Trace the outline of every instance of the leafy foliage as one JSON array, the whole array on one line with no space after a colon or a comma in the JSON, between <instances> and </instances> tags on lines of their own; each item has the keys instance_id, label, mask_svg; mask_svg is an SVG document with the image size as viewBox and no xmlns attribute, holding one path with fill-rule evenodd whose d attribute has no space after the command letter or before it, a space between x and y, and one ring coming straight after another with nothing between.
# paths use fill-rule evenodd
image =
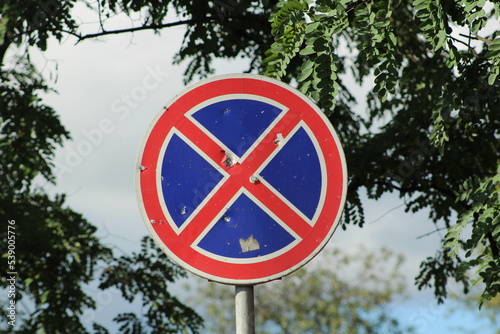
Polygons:
<instances>
[{"instance_id":1,"label":"leafy foliage","mask_svg":"<svg viewBox=\"0 0 500 334\"><path fill-rule=\"evenodd\" d=\"M84 290L83 285L91 281L98 262L107 259L111 253L109 249L100 244L95 235L96 228L90 224L80 215L64 207L64 195L51 199L39 189L33 189L33 179L40 175L49 180L53 179L50 162L56 147L69 135L59 121L53 109L40 102L39 94L48 90L29 63L20 60L17 70L1 71L0 108L0 180L0 216L4 222L15 219L16 237L17 301L25 295L35 304L35 311L27 315L26 320L19 329L19 333L35 333L43 330L52 333L63 333L70 329L75 333L86 333L78 317L87 308L95 307L94 301ZM2 233L2 243L7 246L7 233ZM5 247L1 258L7 258L7 247ZM2 287L8 283L2 279Z\"/></svg>"},{"instance_id":2,"label":"leafy foliage","mask_svg":"<svg viewBox=\"0 0 500 334\"><path fill-rule=\"evenodd\" d=\"M469 281L465 275L464 271L461 268L462 262L456 258L450 256L448 252L439 251L435 257L428 257L421 265L421 271L416 279L418 282L418 288L428 287L429 288L434 288L434 293L437 298L438 302L442 303L446 295L447 286L449 278L454 278L456 282L463 283L464 287L464 292L467 293L469 288Z\"/></svg>"},{"instance_id":3,"label":"leafy foliage","mask_svg":"<svg viewBox=\"0 0 500 334\"><path fill-rule=\"evenodd\" d=\"M397 190L407 201L406 209L413 212L426 208L430 209L430 218L436 223L443 221L447 227L458 226L451 223L452 212L464 213L470 204L456 201L457 185L467 181L472 174L490 178L499 164L499 137L498 82L496 78L498 59L495 29L487 38L477 35L497 13L498 4L492 2L494 9L487 14L487 1L455 2L417 0L413 2L372 1L356 2L320 1L300 1L284 2L271 19L275 41L264 60L265 74L279 78L294 72L302 90L319 103L327 115L342 111L342 102L329 105L318 83L323 76L311 70L319 66L325 69L329 66L334 74L326 76L335 82L327 87L329 95L344 95L345 86L337 83L344 68L337 66L340 52L339 48L332 48L342 37L354 51L355 62L351 69L359 82L372 76L374 84L367 97L369 117L365 125L370 126L388 115L392 118L387 124L366 134L358 132L347 133L361 139L346 142L357 146L347 148L347 159L351 164L350 190L366 188L370 197L379 198L383 193ZM445 297L448 276L462 282L466 291L470 280L465 276L462 260L449 257L445 252L439 252L436 257L427 259L422 265L422 273L417 277L418 287L433 286L439 302ZM499 292L494 287L498 282L498 236L493 237L477 218L473 223L473 239L487 242L491 250L490 266L480 266L481 278L487 282L486 299ZM344 223L352 221L362 225L362 210L356 196L350 194ZM468 43L456 37L453 32L463 25L469 30ZM477 249L478 242L467 242L463 244L467 258ZM484 212L491 222L495 220L496 213L491 210ZM296 68L290 67L295 57L304 65ZM321 39L322 48L316 49L314 34ZM473 47L470 42L472 38L483 43ZM483 262L467 261L468 266L479 265ZM499 199L489 188L493 203ZM306 25L310 29L291 29ZM330 56L322 56L322 50ZM459 48L465 44L467 49ZM334 126L339 125L332 119Z\"/></svg>"},{"instance_id":4,"label":"leafy foliage","mask_svg":"<svg viewBox=\"0 0 500 334\"><path fill-rule=\"evenodd\" d=\"M12 44L20 45L24 43L37 47L42 50L46 50L48 39L52 36L59 40L67 33L76 29L77 25L72 15L71 10L77 0L41 1L29 1L3 0L1 6L2 16L0 19L0 58L2 60L7 47Z\"/></svg>"},{"instance_id":5,"label":"leafy foliage","mask_svg":"<svg viewBox=\"0 0 500 334\"><path fill-rule=\"evenodd\" d=\"M500 294L500 260L499 256L500 246L500 168L496 175L478 184L471 179L463 183L461 187L461 193L457 200L464 202L470 203L470 209L461 215L457 224L451 227L445 237L446 242L444 247L448 247L450 256L458 256L459 250L459 246L461 241L460 237L467 226L472 223L472 232L469 238L465 240L464 248L466 251L465 258L473 258L462 264L460 270L464 271L474 268L478 268L478 277L476 281L483 280L485 287L480 304ZM478 249L483 249L488 246L486 250L478 254L474 251Z\"/></svg>"},{"instance_id":6,"label":"leafy foliage","mask_svg":"<svg viewBox=\"0 0 500 334\"><path fill-rule=\"evenodd\" d=\"M138 318L136 314L130 313L119 314L114 320L121 324L120 330L124 333L149 333L153 334L168 333L178 333L184 329L189 329L196 334L200 330L202 320L193 310L183 304L168 292L168 285L177 279L186 276L185 271L173 263L156 245L150 237L144 237L141 242L141 253L134 253L114 259L108 266L101 277L100 289L115 287L121 291L124 298L130 302L142 295L142 308L146 309L145 314L146 322Z\"/></svg>"},{"instance_id":7,"label":"leafy foliage","mask_svg":"<svg viewBox=\"0 0 500 334\"><path fill-rule=\"evenodd\" d=\"M17 322L21 325L14 331L7 323L2 323L2 329L14 333L89 333L81 320L82 312L97 307L94 299L84 287L96 278L103 264L107 266L102 275L101 290L115 285L121 290L125 299L133 301L136 296L143 292L143 306L148 310L145 315L148 320L147 324L142 324L136 315L124 314L116 317L115 321L122 323L120 333L178 333L181 329L195 333L199 332L202 319L167 292L167 285L183 275L183 271L161 254L150 239L143 239L141 253L115 258L110 249L102 244L96 236L96 229L83 216L64 206L65 196L61 195L52 198L33 185L34 178L42 176L50 182L54 179L51 168L51 162L55 150L69 135L59 121L53 109L41 103L39 94L48 89L33 71L29 63L19 63L24 66L16 71L2 72L2 87L0 91L0 155L0 216L3 221L15 221L16 237L16 302L25 301L33 306L33 310L19 311ZM94 323L95 333L106 333L106 328ZM7 233L2 233L2 244L7 245ZM8 254L5 246L2 258L6 259ZM8 281L2 280L2 287L7 286ZM6 308L2 307L3 316Z\"/></svg>"},{"instance_id":8,"label":"leafy foliage","mask_svg":"<svg viewBox=\"0 0 500 334\"><path fill-rule=\"evenodd\" d=\"M50 90L29 60L29 51L23 57L5 58L8 47L27 50L31 45L45 51L50 36L61 39L64 33L71 33L76 27L70 8L76 1L35 1L3 1L0 6L2 11L0 19L0 219L15 228L16 247L15 252L15 296L12 300L17 303L16 326L2 322L0 328L1 332L16 333L89 333L90 329L82 322L83 312L97 308L96 301L86 288L101 272L103 265L107 268L102 274L101 290L118 285L126 299L131 301L145 288L155 291L155 296L144 291L143 304L146 309L147 324L142 323L143 315L129 314L118 315L115 321L121 324L120 333L146 334L163 332L172 333L185 332L198 333L202 319L166 291L167 285L182 275L181 269L166 259L166 255L159 255L151 240L143 240L142 253L116 259L110 248L103 245L96 235L96 228L81 215L66 207L64 195L49 196L37 183L54 182L52 170L55 151L69 136L54 110L43 103L41 97ZM2 318L7 319L6 292L0 301ZM93 323L93 333L109 333L104 326ZM1 235L2 245L7 245L9 236L4 229ZM3 247L2 258L6 262L9 255L7 247ZM136 262L125 270L120 270L119 265L128 265L131 260ZM2 279L0 286L5 289L9 283ZM164 298L157 302L156 297Z\"/></svg>"},{"instance_id":9,"label":"leafy foliage","mask_svg":"<svg viewBox=\"0 0 500 334\"><path fill-rule=\"evenodd\" d=\"M272 0L263 2L251 0L217 0L213 1L173 0L142 1L132 0L110 0L103 1L100 7L102 20L117 13L125 12L130 15L146 12L148 15L141 15L141 25L157 30L167 27L184 24L186 28L184 40L175 58L175 63L180 63L189 59L185 73L185 82L190 81L196 77L205 77L213 73L212 63L215 58L252 58L252 63L249 70L258 68L266 48L261 46L271 44L271 36L268 20L272 7L278 1ZM179 21L165 24L168 12L173 12ZM98 34L80 35L82 39L93 37ZM107 31L103 27L103 32Z\"/></svg>"},{"instance_id":10,"label":"leafy foliage","mask_svg":"<svg viewBox=\"0 0 500 334\"><path fill-rule=\"evenodd\" d=\"M308 58L301 65L297 80L300 84L299 89L321 105L329 116L334 105L338 87L337 78L337 68L333 42L333 34L345 25L348 17L342 9L341 3L335 8L324 14L317 11L322 11L322 7L311 9L305 1L279 2L277 12L271 17L272 33L275 37L275 41L266 53L268 57L262 62L265 67L263 74L279 79L286 75L286 70L292 58L299 54ZM306 17L312 20L312 22L306 22ZM339 13L344 14L339 17Z\"/></svg>"},{"instance_id":11,"label":"leafy foliage","mask_svg":"<svg viewBox=\"0 0 500 334\"><path fill-rule=\"evenodd\" d=\"M59 197L54 200L49 199L47 195L37 192L18 195L14 200L0 196L0 215L4 221L15 220L16 236L16 269L18 274L16 278L16 299L18 303L25 298L35 305L33 313L25 314L24 322L20 316L18 320L22 325L16 333L37 333L41 332L58 333L65 333L69 330L74 333L87 333L79 318L84 310L95 308L95 302L84 289L84 285L92 280L99 261L105 260L111 255L111 251L102 245L94 234L97 229L88 223L81 215L63 207L64 197ZM7 234L2 232L2 243L7 245ZM2 279L2 287L8 283ZM1 258L7 257L6 252ZM4 321L3 326L7 326Z\"/></svg>"},{"instance_id":12,"label":"leafy foliage","mask_svg":"<svg viewBox=\"0 0 500 334\"><path fill-rule=\"evenodd\" d=\"M30 188L33 180L39 173L49 180L53 180L50 163L46 158L53 155L56 147L70 136L60 123L54 110L48 106L42 104L38 94L48 91L48 87L44 85L42 79L38 77L33 67L27 62L20 60L17 71L0 72L1 82L0 107L1 127L2 135L0 139L0 150L3 160L0 166L0 190L2 194L7 194L11 197Z\"/></svg>"},{"instance_id":13,"label":"leafy foliage","mask_svg":"<svg viewBox=\"0 0 500 334\"><path fill-rule=\"evenodd\" d=\"M261 333L384 333L406 333L411 332L409 328L405 328L393 317L388 309L388 304L402 294L405 284L401 271L402 258L385 249L375 252L369 252L364 248L356 250L356 255L345 254L337 250L325 250L310 265L299 270L292 275L277 281L255 287L256 332ZM201 305L209 315L207 319L207 330L211 333L234 333L234 309L233 305L234 288L211 283L207 283L192 294L197 305Z\"/></svg>"},{"instance_id":14,"label":"leafy foliage","mask_svg":"<svg viewBox=\"0 0 500 334\"><path fill-rule=\"evenodd\" d=\"M305 24L303 20L304 11L306 7L304 3L296 1L283 2L278 5L280 8L277 12L270 20L272 29L271 33L275 36L279 36L268 51L269 56L264 60L264 64L267 64L267 71L264 73L277 79L281 78L286 72L286 68L289 64L291 59L297 54L304 40Z\"/></svg>"}]
</instances>

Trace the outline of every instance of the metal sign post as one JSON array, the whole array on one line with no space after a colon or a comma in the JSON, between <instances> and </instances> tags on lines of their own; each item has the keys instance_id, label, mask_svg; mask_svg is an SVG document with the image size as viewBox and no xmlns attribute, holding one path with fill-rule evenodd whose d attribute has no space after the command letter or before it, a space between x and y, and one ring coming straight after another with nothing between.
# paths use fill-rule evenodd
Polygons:
<instances>
[{"instance_id":1,"label":"metal sign post","mask_svg":"<svg viewBox=\"0 0 500 334\"><path fill-rule=\"evenodd\" d=\"M254 334L255 332L254 300L254 285L242 286L238 286L238 284L235 288L235 307L236 329L236 334Z\"/></svg>"}]
</instances>

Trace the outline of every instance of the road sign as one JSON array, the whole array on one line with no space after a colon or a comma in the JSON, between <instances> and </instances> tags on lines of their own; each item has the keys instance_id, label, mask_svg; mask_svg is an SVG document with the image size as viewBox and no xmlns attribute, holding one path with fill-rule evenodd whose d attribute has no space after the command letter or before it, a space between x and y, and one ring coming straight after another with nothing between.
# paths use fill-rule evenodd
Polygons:
<instances>
[{"instance_id":1,"label":"road sign","mask_svg":"<svg viewBox=\"0 0 500 334\"><path fill-rule=\"evenodd\" d=\"M261 283L281 277L294 271L306 263L320 251L329 240L339 221L345 200L347 174L343 152L336 134L327 118L307 97L289 86L267 77L247 74L221 76L202 81L185 90L161 110L149 129L138 158L136 182L139 202L146 226L155 240L168 255L180 265L200 276L222 283L244 285Z\"/></svg>"}]
</instances>

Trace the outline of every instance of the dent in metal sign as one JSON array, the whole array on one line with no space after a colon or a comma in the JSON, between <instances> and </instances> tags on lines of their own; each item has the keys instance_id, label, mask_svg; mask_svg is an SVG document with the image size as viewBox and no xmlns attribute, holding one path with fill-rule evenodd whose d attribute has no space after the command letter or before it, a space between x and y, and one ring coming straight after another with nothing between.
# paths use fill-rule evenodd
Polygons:
<instances>
[{"instance_id":1,"label":"dent in metal sign","mask_svg":"<svg viewBox=\"0 0 500 334\"><path fill-rule=\"evenodd\" d=\"M236 284L259 283L285 275L303 265L324 246L335 229L345 198L345 165L342 152L335 134L325 117L308 101L281 83L260 76L246 75L239 78L229 77L215 79L192 89L171 104L154 123L145 143L140 163L143 168L139 176L140 201L143 205L146 224L155 239L174 260L199 275L219 282ZM329 197L332 207L324 206Z\"/></svg>"}]
</instances>

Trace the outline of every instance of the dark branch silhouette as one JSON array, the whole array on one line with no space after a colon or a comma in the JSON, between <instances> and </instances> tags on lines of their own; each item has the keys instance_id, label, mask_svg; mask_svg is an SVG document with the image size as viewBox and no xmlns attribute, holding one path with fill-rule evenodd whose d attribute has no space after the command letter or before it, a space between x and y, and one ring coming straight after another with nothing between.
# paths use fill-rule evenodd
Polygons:
<instances>
[{"instance_id":1,"label":"dark branch silhouette","mask_svg":"<svg viewBox=\"0 0 500 334\"><path fill-rule=\"evenodd\" d=\"M213 17L205 17L204 20L194 19L184 20L180 21L161 24L154 24L136 27L121 29L98 32L99 33L88 34L82 35L76 34L72 34L78 38L78 42L77 43L86 39L94 38L103 36L107 35L127 33L138 31L147 30L155 30L188 24L202 23L206 23L211 22L217 19Z\"/></svg>"}]
</instances>

